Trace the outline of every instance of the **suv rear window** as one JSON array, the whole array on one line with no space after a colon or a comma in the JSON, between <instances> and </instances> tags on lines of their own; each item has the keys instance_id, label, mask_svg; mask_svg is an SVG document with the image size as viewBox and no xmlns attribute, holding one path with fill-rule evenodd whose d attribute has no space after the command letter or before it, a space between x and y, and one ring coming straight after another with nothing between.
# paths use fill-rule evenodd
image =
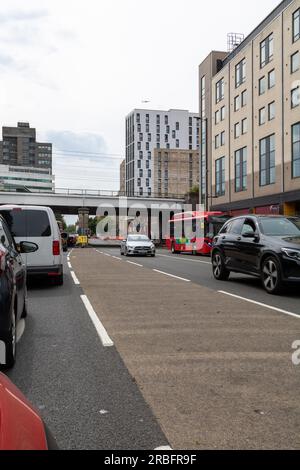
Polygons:
<instances>
[{"instance_id":1,"label":"suv rear window","mask_svg":"<svg viewBox=\"0 0 300 470\"><path fill-rule=\"evenodd\" d=\"M14 237L46 237L51 236L51 229L48 215L45 211L33 210L12 210L10 211L4 210L0 212L5 219Z\"/></svg>"}]
</instances>

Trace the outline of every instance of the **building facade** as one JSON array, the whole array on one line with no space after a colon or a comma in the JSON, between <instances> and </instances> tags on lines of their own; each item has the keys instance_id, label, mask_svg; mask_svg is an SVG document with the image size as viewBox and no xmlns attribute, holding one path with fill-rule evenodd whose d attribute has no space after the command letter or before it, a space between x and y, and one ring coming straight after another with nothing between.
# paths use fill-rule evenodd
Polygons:
<instances>
[{"instance_id":1,"label":"building facade","mask_svg":"<svg viewBox=\"0 0 300 470\"><path fill-rule=\"evenodd\" d=\"M201 143L201 152L204 153L203 142L207 145L206 163L209 170L208 187L206 191L208 207L214 210L230 211L234 214L251 212L266 213L300 214L300 0L284 0L243 42L224 58L220 52L213 56L212 78L206 70L204 61L199 67L200 97L204 79L210 81L210 91L206 84L205 91L209 96L211 108L207 116L210 129ZM200 111L203 117L203 105L200 98ZM201 181L204 176L201 168Z\"/></svg>"},{"instance_id":2,"label":"building facade","mask_svg":"<svg viewBox=\"0 0 300 470\"><path fill-rule=\"evenodd\" d=\"M154 188L154 192L157 197L173 197L173 195L177 195L184 196L195 187L199 185L199 154L198 150L168 150L154 149L153 166L154 170L153 174Z\"/></svg>"},{"instance_id":3,"label":"building facade","mask_svg":"<svg viewBox=\"0 0 300 470\"><path fill-rule=\"evenodd\" d=\"M52 143L38 143L36 140L36 129L30 127L29 123L25 123L19 122L17 127L2 127L2 133L3 139L0 143L0 164L5 165L47 169L52 173Z\"/></svg>"},{"instance_id":4,"label":"building facade","mask_svg":"<svg viewBox=\"0 0 300 470\"><path fill-rule=\"evenodd\" d=\"M0 164L0 190L5 191L35 192L33 191L42 192L54 192L54 177L49 169L17 166L3 165Z\"/></svg>"},{"instance_id":5,"label":"building facade","mask_svg":"<svg viewBox=\"0 0 300 470\"><path fill-rule=\"evenodd\" d=\"M187 150L193 151L199 149L199 123L198 114L189 112L184 110L173 110L165 111L136 109L129 114L126 118L126 172L125 170L126 192L126 196L155 196L154 163L153 165L154 150Z\"/></svg>"},{"instance_id":6,"label":"building facade","mask_svg":"<svg viewBox=\"0 0 300 470\"><path fill-rule=\"evenodd\" d=\"M126 163L125 159L121 162L120 167L120 196L125 195L126 186L125 183L126 165Z\"/></svg>"}]
</instances>

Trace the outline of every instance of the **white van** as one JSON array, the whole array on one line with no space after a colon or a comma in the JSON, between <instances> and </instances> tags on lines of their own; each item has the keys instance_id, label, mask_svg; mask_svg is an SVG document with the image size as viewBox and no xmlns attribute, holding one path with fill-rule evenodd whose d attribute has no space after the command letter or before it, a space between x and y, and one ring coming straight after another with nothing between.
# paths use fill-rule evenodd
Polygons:
<instances>
[{"instance_id":1,"label":"white van","mask_svg":"<svg viewBox=\"0 0 300 470\"><path fill-rule=\"evenodd\" d=\"M25 264L26 264L28 276L45 276L52 279L56 285L63 285L63 267L62 244L59 228L54 214L51 208L47 207L33 206L18 206L4 205L0 207L0 213L7 222L17 244L21 241L29 241L38 244L38 249L35 253L31 253L22 255Z\"/></svg>"}]
</instances>

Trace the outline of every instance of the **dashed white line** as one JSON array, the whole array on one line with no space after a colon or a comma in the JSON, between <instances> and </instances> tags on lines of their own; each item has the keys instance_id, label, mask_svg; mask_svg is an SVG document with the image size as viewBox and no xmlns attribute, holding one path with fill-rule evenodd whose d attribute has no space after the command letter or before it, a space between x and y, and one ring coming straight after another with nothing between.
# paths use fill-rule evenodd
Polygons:
<instances>
[{"instance_id":1,"label":"dashed white line","mask_svg":"<svg viewBox=\"0 0 300 470\"><path fill-rule=\"evenodd\" d=\"M67 263L69 268L72 269L72 266L70 262Z\"/></svg>"},{"instance_id":2,"label":"dashed white line","mask_svg":"<svg viewBox=\"0 0 300 470\"><path fill-rule=\"evenodd\" d=\"M116 256L113 256L111 257L119 261L123 261L122 260L121 258Z\"/></svg>"},{"instance_id":3,"label":"dashed white line","mask_svg":"<svg viewBox=\"0 0 300 470\"><path fill-rule=\"evenodd\" d=\"M202 261L198 260L190 259L183 257L180 258L180 257L171 256L167 255L157 254L157 256L162 257L164 257L172 259L176 261L182 261L198 263L202 264L211 265L211 262L207 261Z\"/></svg>"},{"instance_id":4,"label":"dashed white line","mask_svg":"<svg viewBox=\"0 0 300 470\"><path fill-rule=\"evenodd\" d=\"M153 450L157 451L165 451L174 450L169 446L160 446L162 447L158 447Z\"/></svg>"},{"instance_id":5,"label":"dashed white line","mask_svg":"<svg viewBox=\"0 0 300 470\"><path fill-rule=\"evenodd\" d=\"M145 267L142 265L131 261L127 261L127 263L140 267Z\"/></svg>"},{"instance_id":6,"label":"dashed white line","mask_svg":"<svg viewBox=\"0 0 300 470\"><path fill-rule=\"evenodd\" d=\"M273 306L255 301L251 299L243 297L224 291L217 291L221 294L225 295L254 304L268 309L273 310L286 315L294 317L300 319L300 315Z\"/></svg>"},{"instance_id":7,"label":"dashed white line","mask_svg":"<svg viewBox=\"0 0 300 470\"><path fill-rule=\"evenodd\" d=\"M74 272L75 271L71 271L71 275L75 284L76 285L80 285L80 283L77 277Z\"/></svg>"},{"instance_id":8,"label":"dashed white line","mask_svg":"<svg viewBox=\"0 0 300 470\"><path fill-rule=\"evenodd\" d=\"M94 325L102 343L104 347L110 347L114 346L114 344L100 320L93 308L89 300L86 295L81 295L81 298L92 321Z\"/></svg>"},{"instance_id":9,"label":"dashed white line","mask_svg":"<svg viewBox=\"0 0 300 470\"><path fill-rule=\"evenodd\" d=\"M96 250L94 250L100 254L104 254L102 251Z\"/></svg>"},{"instance_id":10,"label":"dashed white line","mask_svg":"<svg viewBox=\"0 0 300 470\"><path fill-rule=\"evenodd\" d=\"M173 275L169 273L164 272L159 270L153 269L153 271L164 275L167 276L180 280L186 282L191 282L190 280L180 277Z\"/></svg>"}]
</instances>

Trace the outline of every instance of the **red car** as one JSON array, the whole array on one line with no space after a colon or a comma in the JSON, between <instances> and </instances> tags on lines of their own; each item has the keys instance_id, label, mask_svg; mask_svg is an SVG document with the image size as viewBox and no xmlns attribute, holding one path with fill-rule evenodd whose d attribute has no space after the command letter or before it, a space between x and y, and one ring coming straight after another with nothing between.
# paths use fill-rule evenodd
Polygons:
<instances>
[{"instance_id":1,"label":"red car","mask_svg":"<svg viewBox=\"0 0 300 470\"><path fill-rule=\"evenodd\" d=\"M46 450L57 449L57 445L37 412L23 395L11 382L4 374L0 373L0 450Z\"/></svg>"}]
</instances>

